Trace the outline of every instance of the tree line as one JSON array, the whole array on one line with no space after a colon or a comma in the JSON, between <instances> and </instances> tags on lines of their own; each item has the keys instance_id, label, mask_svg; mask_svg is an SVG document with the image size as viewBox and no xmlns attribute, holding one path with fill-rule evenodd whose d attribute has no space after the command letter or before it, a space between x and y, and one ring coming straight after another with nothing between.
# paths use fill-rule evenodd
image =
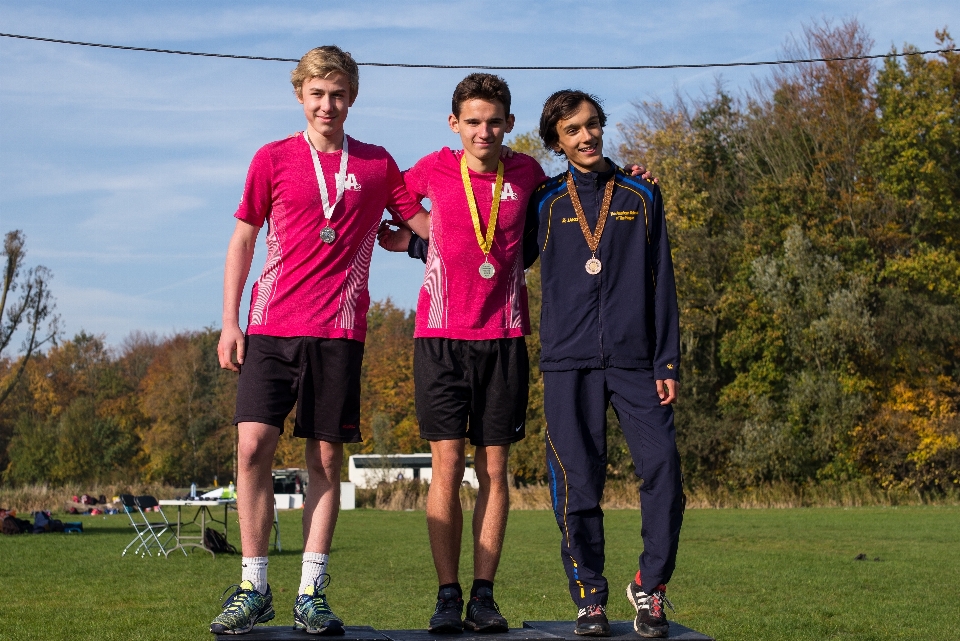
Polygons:
<instances>
[{"instance_id":1,"label":"tree line","mask_svg":"<svg viewBox=\"0 0 960 641\"><path fill-rule=\"evenodd\" d=\"M4 484L120 483L132 479L178 485L224 483L235 478L236 430L232 423L237 385L237 374L220 369L216 352L219 329L211 328L164 337L136 332L127 337L117 348L108 348L102 338L82 332L27 360L18 384L0 408L0 468ZM368 319L370 325L362 382L362 430L367 442L351 448L351 453L381 451L416 451L422 448L413 407L412 355L414 315L388 302L373 303ZM275 461L276 467L304 467L302 444L292 436L294 413L288 418ZM24 358L0 360L0 380L15 374Z\"/></svg>"},{"instance_id":2,"label":"tree line","mask_svg":"<svg viewBox=\"0 0 960 641\"><path fill-rule=\"evenodd\" d=\"M904 484L924 490L956 488L960 477L960 254L960 54L949 52L936 57L887 58L879 69L863 59L783 67L745 99L734 99L721 89L701 100L640 104L636 119L622 125L621 157L645 159L661 176L677 268L682 328L682 401L676 409L686 476L692 479L750 485L776 480L842 480L866 477L885 487ZM796 46L802 57L834 58L869 54L873 42L856 22L810 27ZM942 48L954 46L948 32L935 34Z\"/></svg>"},{"instance_id":3,"label":"tree line","mask_svg":"<svg viewBox=\"0 0 960 641\"><path fill-rule=\"evenodd\" d=\"M638 103L633 117L620 125L619 159L643 161L659 177L664 196L679 290L682 337L681 392L676 421L685 479L689 485L747 487L776 482L868 480L880 486L944 492L960 482L960 54L889 58L879 66L863 59L784 66L746 95L732 96L721 87L700 98ZM0 466L4 483L148 480L182 484L232 478L235 440L232 417L237 378L217 366L215 328L160 338L135 332L113 350L97 337L82 333L29 358L0 358L0 382L17 381L0 407ZM412 359L414 315L386 300L372 305L362 381L362 443L349 452L423 452L413 405ZM526 439L511 450L511 472L519 485L545 481L542 390L538 368L539 267L526 274L534 333L527 340L533 366ZM857 22L812 25L795 44L797 58L835 58L869 54L873 43ZM632 475L629 452L610 411L608 472L613 479ZM302 466L302 454L289 426L277 454L277 466ZM511 146L551 162L531 131L513 139ZM944 49L954 43L944 30L936 35Z\"/></svg>"}]
</instances>

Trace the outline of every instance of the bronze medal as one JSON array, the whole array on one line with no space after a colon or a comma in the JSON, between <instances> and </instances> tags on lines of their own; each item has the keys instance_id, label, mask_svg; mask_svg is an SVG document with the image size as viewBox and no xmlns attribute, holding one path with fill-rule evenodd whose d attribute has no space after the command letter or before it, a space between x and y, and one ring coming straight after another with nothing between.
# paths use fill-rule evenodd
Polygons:
<instances>
[{"instance_id":1,"label":"bronze medal","mask_svg":"<svg viewBox=\"0 0 960 641\"><path fill-rule=\"evenodd\" d=\"M594 276L601 272L602 264L600 260L595 257L604 229L609 210L615 183L615 173L609 180L605 188L597 225L595 231L591 232L582 207L574 182L572 172L568 170L566 182L567 190L576 213L584 237L592 254L591 258L586 262L585 267L586 272Z\"/></svg>"}]
</instances>

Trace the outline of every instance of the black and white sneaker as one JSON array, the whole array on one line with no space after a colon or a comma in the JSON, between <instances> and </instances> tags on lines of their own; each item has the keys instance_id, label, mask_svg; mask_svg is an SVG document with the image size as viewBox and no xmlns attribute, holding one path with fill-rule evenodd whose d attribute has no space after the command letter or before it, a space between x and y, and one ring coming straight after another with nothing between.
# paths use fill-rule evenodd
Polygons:
<instances>
[{"instance_id":1,"label":"black and white sneaker","mask_svg":"<svg viewBox=\"0 0 960 641\"><path fill-rule=\"evenodd\" d=\"M580 609L578 614L575 631L574 629L575 634L583 636L590 636L605 637L610 635L610 626L605 611L605 607L600 604L592 604Z\"/></svg>"},{"instance_id":2,"label":"black and white sneaker","mask_svg":"<svg viewBox=\"0 0 960 641\"><path fill-rule=\"evenodd\" d=\"M503 633L508 632L509 628L506 620L500 612L498 606L494 600L492 590L486 586L478 590L477 596L471 597L467 604L466 617L463 622L464 627L473 631L487 633Z\"/></svg>"},{"instance_id":3,"label":"black and white sneaker","mask_svg":"<svg viewBox=\"0 0 960 641\"><path fill-rule=\"evenodd\" d=\"M462 613L463 609L463 599L454 588L448 587L440 591L437 602L435 611L429 621L428 632L436 634L455 634L462 633L463 629Z\"/></svg>"},{"instance_id":4,"label":"black and white sneaker","mask_svg":"<svg viewBox=\"0 0 960 641\"><path fill-rule=\"evenodd\" d=\"M669 624L665 615L664 606L674 609L673 605L666 597L665 593L666 587L662 584L657 586L651 594L646 594L636 582L631 582L627 587L627 597L636 610L637 614L634 623L634 629L641 637L656 638L664 638L668 636L669 630Z\"/></svg>"}]
</instances>

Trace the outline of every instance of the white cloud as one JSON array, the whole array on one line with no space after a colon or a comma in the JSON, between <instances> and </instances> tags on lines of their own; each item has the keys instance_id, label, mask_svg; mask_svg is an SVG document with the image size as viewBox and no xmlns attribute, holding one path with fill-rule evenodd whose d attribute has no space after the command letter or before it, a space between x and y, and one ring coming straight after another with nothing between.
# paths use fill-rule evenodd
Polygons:
<instances>
[{"instance_id":1,"label":"white cloud","mask_svg":"<svg viewBox=\"0 0 960 641\"><path fill-rule=\"evenodd\" d=\"M164 332L170 330L171 324L163 321L168 315L171 307L170 303L149 300L99 288L58 285L54 289L57 300L58 309L63 317L68 334L76 333L81 329L98 334L107 334L110 342L117 342L134 329Z\"/></svg>"},{"instance_id":2,"label":"white cloud","mask_svg":"<svg viewBox=\"0 0 960 641\"><path fill-rule=\"evenodd\" d=\"M14 196L30 194L59 195L141 193L180 188L187 186L236 185L238 176L243 177L246 172L246 165L238 162L227 164L199 161L138 163L124 171L103 167L103 162L96 159L89 159L85 165L32 162L7 167L0 177L13 188L8 194Z\"/></svg>"},{"instance_id":3,"label":"white cloud","mask_svg":"<svg viewBox=\"0 0 960 641\"><path fill-rule=\"evenodd\" d=\"M47 259L51 258L58 259L90 261L101 263L139 263L169 261L195 261L200 260L223 259L224 251L204 253L123 253L84 251L31 250L30 254L31 258L42 259Z\"/></svg>"}]
</instances>

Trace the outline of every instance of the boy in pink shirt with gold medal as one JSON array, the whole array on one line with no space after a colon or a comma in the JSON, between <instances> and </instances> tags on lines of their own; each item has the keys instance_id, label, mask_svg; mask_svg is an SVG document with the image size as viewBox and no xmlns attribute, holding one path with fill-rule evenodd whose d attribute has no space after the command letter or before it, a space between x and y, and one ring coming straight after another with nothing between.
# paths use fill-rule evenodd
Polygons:
<instances>
[{"instance_id":1,"label":"boy in pink shirt with gold medal","mask_svg":"<svg viewBox=\"0 0 960 641\"><path fill-rule=\"evenodd\" d=\"M529 333L522 242L527 201L546 176L537 161L523 154L501 158L503 136L514 126L509 89L501 78L488 74L471 74L454 90L449 126L460 136L463 150L442 149L421 159L404 174L406 185L416 199L429 198L432 205L425 275L416 312L414 365L417 416L422 437L430 442L433 459L427 510L429 536L440 587L429 630L434 633L457 633L466 628L486 632L507 632L508 626L493 600L493 582L500 557L508 511L507 466L510 444L523 439L529 375L524 335ZM458 575L463 516L458 494L465 468L465 446L467 439L475 446L475 467L480 487L473 520L474 578L463 620L464 601ZM410 236L407 230L394 232L382 227L381 245L395 251L406 250Z\"/></svg>"}]
</instances>

